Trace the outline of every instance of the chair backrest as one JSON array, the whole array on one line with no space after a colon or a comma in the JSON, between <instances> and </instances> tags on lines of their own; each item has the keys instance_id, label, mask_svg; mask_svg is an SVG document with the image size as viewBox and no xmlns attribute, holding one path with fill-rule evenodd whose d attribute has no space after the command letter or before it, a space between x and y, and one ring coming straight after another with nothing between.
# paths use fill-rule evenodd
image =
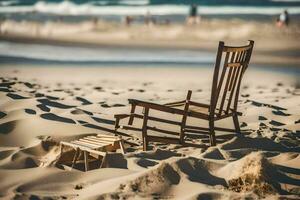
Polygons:
<instances>
[{"instance_id":1,"label":"chair backrest","mask_svg":"<svg viewBox=\"0 0 300 200\"><path fill-rule=\"evenodd\" d=\"M211 104L210 111L211 117L220 117L224 115L228 114L232 112L237 112L237 106L241 82L244 73L248 66L251 56L254 44L254 41L249 40L249 44L245 46L234 47L232 46L225 46L224 42L219 42L218 52L217 53L215 66L212 87L211 100Z\"/></svg>"}]
</instances>

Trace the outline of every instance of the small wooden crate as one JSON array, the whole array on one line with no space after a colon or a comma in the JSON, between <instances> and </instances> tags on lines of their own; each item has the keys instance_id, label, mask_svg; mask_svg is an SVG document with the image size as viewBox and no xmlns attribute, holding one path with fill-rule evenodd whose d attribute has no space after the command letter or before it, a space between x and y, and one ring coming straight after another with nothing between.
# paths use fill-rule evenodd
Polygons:
<instances>
[{"instance_id":1,"label":"small wooden crate","mask_svg":"<svg viewBox=\"0 0 300 200\"><path fill-rule=\"evenodd\" d=\"M74 140L70 142L66 142L62 141L60 143L61 151L61 155L63 154L63 150L65 146L75 149L75 153L73 158L72 165L71 169L72 169L78 160L82 152L84 156L84 159L85 171L89 171L89 155L96 156L100 160L102 157L102 161L100 165L100 169L104 165L107 152L111 152L117 150L117 149L121 149L122 153L125 154L126 152L125 153L124 143L122 138L117 136L113 136L101 134L96 135L83 137L77 140Z\"/></svg>"}]
</instances>

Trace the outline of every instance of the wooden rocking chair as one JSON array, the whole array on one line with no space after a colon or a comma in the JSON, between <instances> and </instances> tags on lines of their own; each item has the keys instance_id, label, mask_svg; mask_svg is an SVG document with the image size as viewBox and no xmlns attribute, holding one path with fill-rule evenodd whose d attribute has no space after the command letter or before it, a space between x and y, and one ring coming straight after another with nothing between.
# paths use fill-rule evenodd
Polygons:
<instances>
[{"instance_id":1,"label":"wooden rocking chair","mask_svg":"<svg viewBox=\"0 0 300 200\"><path fill-rule=\"evenodd\" d=\"M120 120L122 119L129 118L128 125L122 126L122 128L131 130L142 131L143 145L143 149L147 151L148 142L151 141L171 143L177 143L184 144L184 139L185 133L191 132L196 133L203 133L203 131L208 131L211 146L217 145L216 144L215 130L240 132L238 117L239 113L237 109L240 88L242 78L248 66L251 56L254 44L254 41L249 41L248 45L239 47L225 46L223 42L219 42L213 78L210 104L205 104L192 101L191 100L192 91L189 91L185 100L161 105L162 104L157 104L133 99L129 99L129 103L131 104L131 110L130 114L123 114L115 115L116 121L115 126L115 130L120 129ZM147 130L150 130L173 135L177 133L148 126L148 122L149 120L176 125L180 126L179 138L164 137L147 135ZM149 115L149 110L154 110L183 116L180 122L158 118ZM223 119L228 117L232 117L234 122L235 130L217 127L215 127L215 121ZM196 126L188 126L186 123L187 117L191 117L206 120L209 122L209 128L205 128ZM131 127L135 118L143 119L143 123L141 128ZM143 107L143 115L135 113L136 107Z\"/></svg>"}]
</instances>

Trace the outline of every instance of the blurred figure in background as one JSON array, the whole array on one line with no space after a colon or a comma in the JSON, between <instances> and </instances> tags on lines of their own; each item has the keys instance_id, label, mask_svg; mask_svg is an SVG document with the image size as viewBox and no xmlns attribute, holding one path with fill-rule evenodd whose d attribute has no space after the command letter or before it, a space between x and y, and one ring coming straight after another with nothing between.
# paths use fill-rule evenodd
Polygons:
<instances>
[{"instance_id":1,"label":"blurred figure in background","mask_svg":"<svg viewBox=\"0 0 300 200\"><path fill-rule=\"evenodd\" d=\"M199 15L198 17L197 9L197 5L196 4L192 4L190 8L189 15L187 19L187 24L190 24L188 25L193 24L191 25L199 24L201 19Z\"/></svg>"},{"instance_id":2,"label":"blurred figure in background","mask_svg":"<svg viewBox=\"0 0 300 200\"><path fill-rule=\"evenodd\" d=\"M289 22L289 15L287 10L284 10L284 12L280 14L279 18L277 18L276 25L277 27L288 26Z\"/></svg>"}]
</instances>

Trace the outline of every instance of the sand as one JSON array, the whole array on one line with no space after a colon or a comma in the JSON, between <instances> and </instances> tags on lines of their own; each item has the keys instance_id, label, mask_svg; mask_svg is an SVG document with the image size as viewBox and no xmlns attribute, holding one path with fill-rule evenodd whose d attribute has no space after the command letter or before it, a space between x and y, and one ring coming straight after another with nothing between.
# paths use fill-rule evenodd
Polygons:
<instances>
[{"instance_id":1,"label":"sand","mask_svg":"<svg viewBox=\"0 0 300 200\"><path fill-rule=\"evenodd\" d=\"M82 167L78 166L71 170L66 166L59 165L59 140L68 141L85 135L98 133L111 134L114 127L113 113L129 113L128 98L135 98L160 103L184 99L188 89L193 90L192 100L208 103L213 72L211 68L180 68L130 67L76 67L48 66L43 67L17 66L1 66L0 101L0 199L258 199L262 198L273 199L300 199L300 142L299 138L300 124L300 101L299 79L297 75L253 68L249 67L242 86L239 110L244 114L239 118L244 133L240 135L217 132L218 146L209 147L207 138L201 136L188 140L199 147L183 147L179 145L169 145L158 143L150 143L150 151L143 152L140 145L141 133L124 131L125 146L128 152L124 156L118 151L109 155L106 168L94 168L87 172L82 172ZM224 127L233 127L232 120L221 120L218 125Z\"/></svg>"}]
</instances>

